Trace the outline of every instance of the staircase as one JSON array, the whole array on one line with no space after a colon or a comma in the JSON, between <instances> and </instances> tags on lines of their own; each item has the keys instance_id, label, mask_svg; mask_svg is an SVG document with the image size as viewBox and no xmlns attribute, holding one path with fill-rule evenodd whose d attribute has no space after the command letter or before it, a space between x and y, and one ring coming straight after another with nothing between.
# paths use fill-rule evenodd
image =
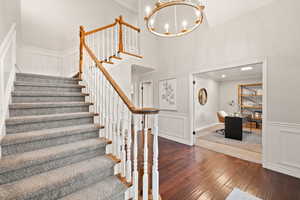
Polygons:
<instances>
[{"instance_id":1,"label":"staircase","mask_svg":"<svg viewBox=\"0 0 300 200\"><path fill-rule=\"evenodd\" d=\"M54 199L91 200L115 200L124 199L124 194L127 188L114 174L114 167L116 162L106 155L105 148L112 142L99 137L99 131L105 127L95 123L94 118L99 114L89 112L89 107L93 104L85 101L85 94L81 91L84 86L78 84L79 79L54 77L28 74L16 74L15 90L12 94L12 103L9 108L10 118L6 120L6 135L1 142L2 150L2 159L0 163L0 200L17 200L37 199L50 200Z\"/></svg>"},{"instance_id":2,"label":"staircase","mask_svg":"<svg viewBox=\"0 0 300 200\"><path fill-rule=\"evenodd\" d=\"M19 73L15 74L16 53L16 30L14 26L9 34L7 42L0 49L0 95L5 94L5 99L0 98L0 139L1 150L0 171L0 200L126 200L130 199L159 200L158 143L158 110L154 108L139 108L134 105L108 71L108 67L122 61L124 57L128 56L141 59L140 52L139 37L140 29L125 22L120 16L114 23L88 32L81 26L80 33L79 70L76 77L68 78ZM8 62L11 69L7 83L3 85L5 81L3 68ZM10 59L9 53L10 45L14 53ZM6 114L9 106L9 117L4 121ZM153 146L153 152L148 150L148 146ZM9 105L9 97L11 93L11 101Z\"/></svg>"}]
</instances>

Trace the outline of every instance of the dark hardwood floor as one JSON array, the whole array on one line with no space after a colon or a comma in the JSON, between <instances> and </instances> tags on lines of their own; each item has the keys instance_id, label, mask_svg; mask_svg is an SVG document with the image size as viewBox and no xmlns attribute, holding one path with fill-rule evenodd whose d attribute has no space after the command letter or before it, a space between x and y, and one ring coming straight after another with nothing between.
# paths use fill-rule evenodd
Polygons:
<instances>
[{"instance_id":1,"label":"dark hardwood floor","mask_svg":"<svg viewBox=\"0 0 300 200\"><path fill-rule=\"evenodd\" d=\"M160 193L163 200L200 200L205 199L209 200L213 199L220 200L224 200L235 187L265 200L300 200L300 180L292 177L264 169L260 165L218 153L198 147L191 147L160 138L159 143L160 154L159 159L160 183Z\"/></svg>"}]
</instances>

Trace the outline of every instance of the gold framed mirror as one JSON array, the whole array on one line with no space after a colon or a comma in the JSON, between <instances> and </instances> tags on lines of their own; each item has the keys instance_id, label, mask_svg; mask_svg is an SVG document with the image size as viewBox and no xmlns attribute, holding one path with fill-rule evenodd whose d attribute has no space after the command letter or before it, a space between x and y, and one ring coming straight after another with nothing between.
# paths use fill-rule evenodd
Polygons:
<instances>
[{"instance_id":1,"label":"gold framed mirror","mask_svg":"<svg viewBox=\"0 0 300 200\"><path fill-rule=\"evenodd\" d=\"M206 89L205 88L201 88L198 93L198 100L201 105L205 105L207 102L208 98L208 94Z\"/></svg>"}]
</instances>

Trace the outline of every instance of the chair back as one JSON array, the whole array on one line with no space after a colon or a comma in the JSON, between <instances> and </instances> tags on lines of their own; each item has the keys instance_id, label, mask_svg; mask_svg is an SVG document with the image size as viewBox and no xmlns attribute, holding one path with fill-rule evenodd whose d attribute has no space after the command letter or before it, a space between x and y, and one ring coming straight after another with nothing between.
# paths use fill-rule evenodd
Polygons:
<instances>
[{"instance_id":1,"label":"chair back","mask_svg":"<svg viewBox=\"0 0 300 200\"><path fill-rule=\"evenodd\" d=\"M218 113L217 111L217 116L220 123L225 123L225 117L229 115L224 111L219 111Z\"/></svg>"}]
</instances>

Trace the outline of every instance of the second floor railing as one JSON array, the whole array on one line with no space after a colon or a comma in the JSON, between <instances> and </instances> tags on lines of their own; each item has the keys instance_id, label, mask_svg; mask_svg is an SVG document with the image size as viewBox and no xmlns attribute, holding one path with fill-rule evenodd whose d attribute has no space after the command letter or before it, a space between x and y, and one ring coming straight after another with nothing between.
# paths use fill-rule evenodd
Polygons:
<instances>
[{"instance_id":1,"label":"second floor railing","mask_svg":"<svg viewBox=\"0 0 300 200\"><path fill-rule=\"evenodd\" d=\"M95 120L106 127L101 131L99 136L107 139L112 142L107 149L107 154L119 163L115 169L115 174L129 186L128 197L138 200L141 193L143 200L148 200L150 194L154 200L159 200L159 183L158 160L158 110L154 108L137 108L126 95L118 84L112 77L103 65L103 63L108 63L112 64L112 59L121 59L120 55L123 54L139 57L140 52L139 37L140 29L127 23L120 16L113 24L90 31L85 31L83 26L80 27L80 56L79 75L86 87L85 92L89 93L88 101L93 103L93 111L99 113L99 117ZM149 152L148 146L153 146L153 152ZM153 123L147 123L150 118Z\"/></svg>"}]
</instances>

